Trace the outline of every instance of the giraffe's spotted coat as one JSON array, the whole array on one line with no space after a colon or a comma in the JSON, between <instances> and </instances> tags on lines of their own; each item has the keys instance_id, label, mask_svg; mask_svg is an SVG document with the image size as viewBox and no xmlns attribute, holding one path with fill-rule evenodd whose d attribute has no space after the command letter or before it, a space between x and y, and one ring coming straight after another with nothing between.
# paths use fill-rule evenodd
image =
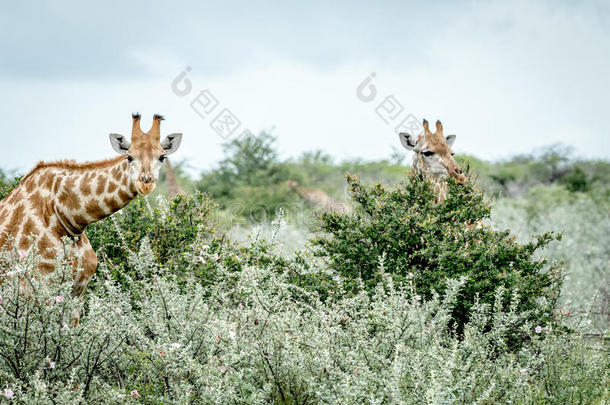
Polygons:
<instances>
[{"instance_id":1,"label":"giraffe's spotted coat","mask_svg":"<svg viewBox=\"0 0 610 405\"><path fill-rule=\"evenodd\" d=\"M83 232L88 225L109 215L121 208L136 195L135 184L129 180L131 176L124 176L127 181L122 184L115 184L112 190L93 194L92 190L97 188L96 179L104 179L113 171L128 171L128 164L123 156L96 164L69 165L41 163L21 181L19 185L4 199L0 201L0 248L4 245L9 236L13 237L18 249L27 250L34 244L42 258L38 269L44 274L52 273L58 249L63 249L62 237L67 236L73 238L75 242L73 254L77 257L76 266L83 269L83 274L92 275L97 265L97 259ZM105 201L114 201L109 207Z\"/></svg>"},{"instance_id":2,"label":"giraffe's spotted coat","mask_svg":"<svg viewBox=\"0 0 610 405\"><path fill-rule=\"evenodd\" d=\"M98 259L83 231L88 225L106 217L119 210L140 193L154 190L160 164L159 157L177 150L181 138L181 134L173 134L161 143L159 138L161 117L155 117L150 131L145 133L140 129L139 116L134 116L132 131L132 145L122 137L111 133L111 142L116 150L130 158L123 156L97 162L77 163L73 161L62 161L49 163L41 162L0 202L0 249L9 249L13 247L8 242L14 243L14 247L23 250L37 248L41 258L38 268L43 276L55 270L55 258L64 247L62 238L69 237L74 243L69 252L74 268L74 281L73 294L80 298L97 267ZM120 145L115 144L118 137L123 140ZM0 275L5 272L0 262Z\"/></svg>"}]
</instances>

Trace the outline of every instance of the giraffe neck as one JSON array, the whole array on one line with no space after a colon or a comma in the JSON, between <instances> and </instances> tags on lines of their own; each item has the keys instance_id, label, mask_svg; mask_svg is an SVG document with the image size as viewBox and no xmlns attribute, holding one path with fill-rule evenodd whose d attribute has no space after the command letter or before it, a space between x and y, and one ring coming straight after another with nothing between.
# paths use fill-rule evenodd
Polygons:
<instances>
[{"instance_id":1,"label":"giraffe neck","mask_svg":"<svg viewBox=\"0 0 610 405\"><path fill-rule=\"evenodd\" d=\"M169 159L166 159L166 176L168 185L168 189L169 197L172 198L179 194L184 194L178 182L172 167L170 163Z\"/></svg>"},{"instance_id":2,"label":"giraffe neck","mask_svg":"<svg viewBox=\"0 0 610 405\"><path fill-rule=\"evenodd\" d=\"M317 208L328 209L328 207L332 205L333 201L324 191L311 189L301 186L296 187L296 191L300 198L309 204Z\"/></svg>"},{"instance_id":3,"label":"giraffe neck","mask_svg":"<svg viewBox=\"0 0 610 405\"><path fill-rule=\"evenodd\" d=\"M302 186L297 186L295 189L300 198L304 200L308 200L310 197L311 191Z\"/></svg>"},{"instance_id":4,"label":"giraffe neck","mask_svg":"<svg viewBox=\"0 0 610 405\"><path fill-rule=\"evenodd\" d=\"M106 167L86 168L75 170L58 168L54 170L53 194L54 200L53 208L59 222L70 236L80 235L88 225L104 218L121 209L138 195L136 187L129 174L129 163L123 158L118 158Z\"/></svg>"}]
</instances>

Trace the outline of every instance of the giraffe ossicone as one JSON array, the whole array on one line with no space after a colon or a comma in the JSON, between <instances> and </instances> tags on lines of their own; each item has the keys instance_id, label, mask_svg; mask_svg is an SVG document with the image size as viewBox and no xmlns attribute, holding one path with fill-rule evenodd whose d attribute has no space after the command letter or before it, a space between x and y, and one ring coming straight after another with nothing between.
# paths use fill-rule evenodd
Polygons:
<instances>
[{"instance_id":1,"label":"giraffe ossicone","mask_svg":"<svg viewBox=\"0 0 610 405\"><path fill-rule=\"evenodd\" d=\"M112 147L122 156L95 162L77 163L73 161L39 162L0 203L0 249L9 247L6 242L14 242L15 248L26 251L35 245L40 255L39 270L42 275L47 275L55 271L55 257L63 247L62 236L74 240L71 253L75 258L73 264L78 271L74 271L73 295L81 298L97 267L98 259L84 232L87 226L106 217L119 210L139 194L147 195L154 190L161 166L166 157L177 150L181 141L181 134L170 134L164 140L160 141L160 124L163 119L162 115L154 115L151 129L145 133L140 127L140 114L132 114L131 140L120 134L109 134ZM0 262L0 275L5 272Z\"/></svg>"}]
</instances>

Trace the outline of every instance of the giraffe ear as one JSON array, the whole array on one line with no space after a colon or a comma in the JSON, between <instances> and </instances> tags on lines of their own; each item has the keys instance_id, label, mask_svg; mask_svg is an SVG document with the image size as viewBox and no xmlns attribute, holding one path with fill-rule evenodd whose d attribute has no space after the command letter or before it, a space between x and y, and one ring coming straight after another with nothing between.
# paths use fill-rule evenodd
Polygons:
<instances>
[{"instance_id":1,"label":"giraffe ear","mask_svg":"<svg viewBox=\"0 0 610 405\"><path fill-rule=\"evenodd\" d=\"M446 137L446 141L449 147L453 147L452 146L456 138L456 135L449 135Z\"/></svg>"},{"instance_id":2,"label":"giraffe ear","mask_svg":"<svg viewBox=\"0 0 610 405\"><path fill-rule=\"evenodd\" d=\"M119 134L111 133L109 136L111 144L115 151L116 151L121 154L126 155L131 145L131 143L123 136Z\"/></svg>"},{"instance_id":3,"label":"giraffe ear","mask_svg":"<svg viewBox=\"0 0 610 405\"><path fill-rule=\"evenodd\" d=\"M165 154L168 155L175 152L178 148L180 146L182 135L181 133L172 133L174 134L167 135L167 136L161 143L161 147L165 150Z\"/></svg>"},{"instance_id":4,"label":"giraffe ear","mask_svg":"<svg viewBox=\"0 0 610 405\"><path fill-rule=\"evenodd\" d=\"M410 150L414 150L416 145L416 142L413 136L407 133L403 132L399 134L399 138L401 143L405 149Z\"/></svg>"}]
</instances>

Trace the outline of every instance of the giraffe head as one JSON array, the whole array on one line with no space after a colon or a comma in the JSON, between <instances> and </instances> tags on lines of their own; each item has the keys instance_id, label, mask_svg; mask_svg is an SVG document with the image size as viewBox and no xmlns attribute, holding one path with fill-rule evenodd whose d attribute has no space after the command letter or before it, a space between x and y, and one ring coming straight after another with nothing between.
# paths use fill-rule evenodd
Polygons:
<instances>
[{"instance_id":1,"label":"giraffe head","mask_svg":"<svg viewBox=\"0 0 610 405\"><path fill-rule=\"evenodd\" d=\"M434 178L443 179L449 176L455 178L458 182L463 183L466 179L466 177L453 157L454 154L451 149L456 136L452 135L445 136L443 132L443 128L440 121L436 121L436 133L430 131L428 122L424 119L423 122L424 133L420 135L416 138L412 135L404 132L399 134L400 142L407 150L411 150L415 152L413 167L416 171Z\"/></svg>"},{"instance_id":2,"label":"giraffe head","mask_svg":"<svg viewBox=\"0 0 610 405\"><path fill-rule=\"evenodd\" d=\"M125 155L129 165L129 172L132 180L136 185L138 192L142 194L149 194L154 190L161 165L168 155L176 151L180 145L182 134L174 133L166 136L164 140L160 142L160 123L164 118L160 115L154 115L151 129L147 132L143 132L140 126L140 114L133 114L132 134L130 143L123 135L115 134L110 134L110 140L113 147L118 153Z\"/></svg>"}]
</instances>

